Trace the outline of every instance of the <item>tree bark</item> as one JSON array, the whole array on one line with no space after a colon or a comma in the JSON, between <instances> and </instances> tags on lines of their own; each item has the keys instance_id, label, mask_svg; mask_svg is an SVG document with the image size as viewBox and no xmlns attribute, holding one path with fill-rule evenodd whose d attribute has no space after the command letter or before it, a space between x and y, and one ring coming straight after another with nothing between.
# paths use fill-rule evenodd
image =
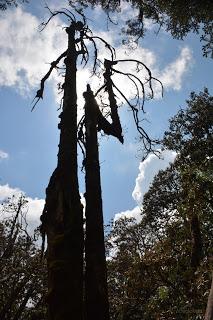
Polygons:
<instances>
[{"instance_id":1,"label":"tree bark","mask_svg":"<svg viewBox=\"0 0 213 320\"><path fill-rule=\"evenodd\" d=\"M75 23L71 23L70 27L66 29L68 36L68 45L67 56L65 59L66 70L64 88L64 97L63 110L59 117L61 121L58 128L61 130L60 137L58 157L58 164L50 179L49 185L46 190L46 204L41 218L43 230L47 235L48 291L48 295L47 299L48 305L48 313L49 320L62 320L70 319L81 320L83 316L83 216L83 212L79 194L77 164L77 105L76 82L76 66L77 54L75 44Z\"/></svg>"},{"instance_id":2,"label":"tree bark","mask_svg":"<svg viewBox=\"0 0 213 320\"><path fill-rule=\"evenodd\" d=\"M105 252L103 220L102 201L101 190L100 171L98 150L97 131L97 105L92 92L88 86L87 92L84 95L86 103L85 104L86 141L86 162L85 166L86 172L85 180L86 184L86 208L85 212L86 218L86 229L85 252L86 267L85 278L85 306L86 320L92 320L96 319L101 320L109 320L109 309L107 283L107 273Z\"/></svg>"},{"instance_id":3,"label":"tree bark","mask_svg":"<svg viewBox=\"0 0 213 320\"><path fill-rule=\"evenodd\" d=\"M208 298L207 306L206 308L205 319L203 320L213 320L213 272L212 274L212 280L210 292Z\"/></svg>"}]
</instances>

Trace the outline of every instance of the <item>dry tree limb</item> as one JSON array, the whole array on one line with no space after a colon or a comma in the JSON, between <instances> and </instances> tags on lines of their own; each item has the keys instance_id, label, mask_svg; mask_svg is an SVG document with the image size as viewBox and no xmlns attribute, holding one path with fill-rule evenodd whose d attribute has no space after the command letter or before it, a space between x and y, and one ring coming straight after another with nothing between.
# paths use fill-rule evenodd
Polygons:
<instances>
[{"instance_id":1,"label":"dry tree limb","mask_svg":"<svg viewBox=\"0 0 213 320\"><path fill-rule=\"evenodd\" d=\"M113 89L115 89L130 108L133 114L133 118L138 132L142 141L144 149L146 152L146 157L150 152L154 152L156 155L156 151L154 149L154 145L158 142L151 139L147 133L140 124L139 116L139 112L141 109L144 113L145 93L145 86L147 83L151 92L151 98L155 97L154 96L153 84L152 81L157 81L161 86L163 93L163 86L161 81L152 76L151 70L143 63L139 61L134 59L110 60L105 59L104 65L105 69L104 77L105 81L103 85L99 88L95 95L96 96L103 90L108 93L109 97L109 104L111 111L112 125L115 129L118 128L121 136L121 127L117 109L118 108ZM136 100L133 104L123 91L119 89L112 79L113 74L118 74L122 76L126 76L130 80L134 87L136 92L135 96L132 100ZM147 74L147 79L143 82L138 76L134 74L129 72L123 72L114 67L123 62L131 62L136 63L136 73L138 73L144 69ZM139 68L142 67L142 69Z\"/></svg>"},{"instance_id":2,"label":"dry tree limb","mask_svg":"<svg viewBox=\"0 0 213 320\"><path fill-rule=\"evenodd\" d=\"M84 34L84 39L86 39L92 42L94 49L94 57L93 70L92 77L95 73L96 75L97 67L97 62L101 60L98 59L98 50L96 42L96 40L98 40L104 44L106 48L110 51L111 55L111 58L113 61L116 56L116 52L114 47L109 44L102 38L98 36L89 35L86 31Z\"/></svg>"},{"instance_id":3,"label":"dry tree limb","mask_svg":"<svg viewBox=\"0 0 213 320\"><path fill-rule=\"evenodd\" d=\"M143 105L144 107L145 97L145 92L144 85L140 79L133 74L131 73L125 73L117 70L113 68L112 67L112 71L118 74L122 75L127 76L134 85L134 86L136 90L136 96L137 100L135 104L135 106L139 105L139 101L141 98L139 89L137 84L136 81L138 81L140 85L142 92L142 102L141 109L144 113ZM135 80L131 79L134 78Z\"/></svg>"},{"instance_id":4,"label":"dry tree limb","mask_svg":"<svg viewBox=\"0 0 213 320\"><path fill-rule=\"evenodd\" d=\"M152 76L152 72L151 71L145 64L138 60L134 59L121 59L119 60L115 60L119 63L120 62L133 62L137 64L137 70L136 68L137 73L141 71L141 69L139 69L139 66L142 66L146 71L148 75L148 78L144 84L148 83L149 84L149 88L151 92L151 98L155 97L154 96L154 93L152 85L152 80L154 80L160 84L161 85L162 93L163 95L163 86L162 82L158 79ZM139 81L139 78L138 79Z\"/></svg>"},{"instance_id":5,"label":"dry tree limb","mask_svg":"<svg viewBox=\"0 0 213 320\"><path fill-rule=\"evenodd\" d=\"M92 32L86 24L86 17L82 11L73 6L73 8L77 14L81 17L82 21L76 21L74 14L70 11L65 9L58 11L51 11L47 5L46 7L51 15L47 22L42 24L42 31L55 15L61 14L65 15L70 20L72 25L79 34L79 37L75 39L76 51L78 56L81 56L81 64L87 65L90 57L90 53L85 42L88 41L92 43L94 56L94 61L92 69L92 76L95 75L100 76L98 73L98 67L103 63L99 60L98 53L98 42L102 43L109 51L111 55L111 60L105 59L104 63L105 71L103 74L104 78L104 83L98 90L95 95L95 98L103 89L108 95L110 111L111 123L108 121L98 108L98 117L99 121L98 126L98 130L103 130L106 134L115 136L123 143L122 129L118 113L118 107L114 91L115 89L132 110L134 120L142 141L147 154L151 151L153 151L153 145L155 141L151 140L146 132L140 124L139 115L139 110L144 111L145 93L145 85L148 85L150 92L150 97L154 98L153 81L158 82L161 86L163 93L163 86L161 81L152 76L151 70L141 61L134 59L122 59L116 60L116 50L102 38L98 36L94 36ZM135 91L135 95L133 99L134 103L127 97L123 91L119 89L117 85L112 80L113 74L116 74L127 77L133 85ZM43 98L44 85L46 80L48 79L52 71L57 65L61 59L61 58L66 56L67 50L55 61L51 63L51 67L45 76L42 78L40 88L37 92L36 96L37 100L33 106L32 111L34 108L38 101ZM136 72L137 74L144 69L147 75L147 79L143 81L135 74L131 72L125 72L121 71L117 68L117 64L129 62L136 64ZM81 149L84 149L83 141L79 140L79 144L81 145ZM80 135L82 132L83 125L81 121L80 126Z\"/></svg>"},{"instance_id":6,"label":"dry tree limb","mask_svg":"<svg viewBox=\"0 0 213 320\"><path fill-rule=\"evenodd\" d=\"M33 111L36 105L40 99L43 99L44 85L46 80L48 79L52 72L54 68L56 68L61 59L66 56L67 52L67 50L61 54L55 61L51 62L51 65L49 70L43 78L41 79L40 88L37 92L35 97L32 102L37 98L37 99L32 108L31 111Z\"/></svg>"},{"instance_id":7,"label":"dry tree limb","mask_svg":"<svg viewBox=\"0 0 213 320\"><path fill-rule=\"evenodd\" d=\"M70 20L76 31L78 31L80 34L79 38L75 39L75 44L79 50L76 50L78 55L82 55L81 65L84 61L84 67L86 66L89 60L89 52L84 40L88 40L93 43L94 51L94 58L93 71L92 75L96 74L97 70L97 66L100 61L98 58L98 48L96 42L98 40L103 43L110 52L112 61L115 57L115 49L102 38L98 36L93 36L92 32L86 24L86 18L83 12L77 9L73 6L74 11L79 14L83 21L76 21L76 17L70 10L66 9L58 10L53 12L46 4L46 9L50 12L50 16L47 21L42 23L40 26L40 31L43 31L52 19L54 17L61 14L66 16ZM36 95L32 102L32 104L37 97L37 99L32 108L31 111L33 111L35 107L39 100L43 98L44 86L45 82L49 77L53 69L56 68L61 59L66 56L67 50L60 55L58 59L52 62L49 70L46 74L41 80L40 89L38 90Z\"/></svg>"},{"instance_id":8,"label":"dry tree limb","mask_svg":"<svg viewBox=\"0 0 213 320\"><path fill-rule=\"evenodd\" d=\"M76 22L76 19L74 14L67 9L59 10L60 11L56 10L58 11L53 11L49 8L47 4L46 4L45 8L49 11L50 15L50 16L46 22L42 22L40 25L40 31L43 31L52 19L53 18L56 16L61 14L66 16L70 21L75 22ZM70 13L69 14L64 11L65 10L66 10Z\"/></svg>"}]
</instances>

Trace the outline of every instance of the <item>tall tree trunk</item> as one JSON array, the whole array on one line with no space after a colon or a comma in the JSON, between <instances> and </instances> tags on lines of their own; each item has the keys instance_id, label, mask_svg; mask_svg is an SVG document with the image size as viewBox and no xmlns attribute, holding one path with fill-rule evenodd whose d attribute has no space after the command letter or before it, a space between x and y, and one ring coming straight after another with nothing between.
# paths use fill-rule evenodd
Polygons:
<instances>
[{"instance_id":1,"label":"tall tree trunk","mask_svg":"<svg viewBox=\"0 0 213 320\"><path fill-rule=\"evenodd\" d=\"M205 320L213 320L213 272L212 275L212 280L210 292L208 297L207 308L206 306Z\"/></svg>"},{"instance_id":2,"label":"tall tree trunk","mask_svg":"<svg viewBox=\"0 0 213 320\"><path fill-rule=\"evenodd\" d=\"M85 178L86 182L86 209L85 213L86 217L86 230L85 253L86 266L85 279L85 302L86 320L109 320L109 309L107 283L107 276L105 252L102 203L101 189L100 172L97 135L97 105L89 85L84 95L86 101L85 106L86 141L86 174Z\"/></svg>"},{"instance_id":3,"label":"tall tree trunk","mask_svg":"<svg viewBox=\"0 0 213 320\"><path fill-rule=\"evenodd\" d=\"M75 44L75 23L71 23L70 27L66 29L68 36L68 45L67 56L65 59L66 70L64 88L64 97L63 110L59 117L61 121L58 128L61 130L60 137L58 157L58 164L50 179L49 185L46 190L46 204L41 218L44 231L47 235L48 291L48 296L47 300L48 304L49 320L62 320L71 319L82 320L83 286L83 212L79 193L77 167L77 105L76 82L76 66L77 54Z\"/></svg>"}]
</instances>

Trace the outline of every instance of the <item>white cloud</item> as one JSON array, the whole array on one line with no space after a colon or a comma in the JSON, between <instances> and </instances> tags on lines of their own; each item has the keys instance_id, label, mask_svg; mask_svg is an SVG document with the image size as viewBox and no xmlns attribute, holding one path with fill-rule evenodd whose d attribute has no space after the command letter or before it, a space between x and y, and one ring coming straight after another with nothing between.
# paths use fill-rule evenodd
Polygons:
<instances>
[{"instance_id":1,"label":"white cloud","mask_svg":"<svg viewBox=\"0 0 213 320\"><path fill-rule=\"evenodd\" d=\"M155 155L153 154L149 155L147 159L140 163L139 168L139 173L136 179L135 186L135 187L132 194L133 199L140 205L142 204L144 194L147 192L154 177L158 172L160 170L164 170L168 167L169 163L173 162L176 156L176 154L174 151L166 150L162 152L161 153L161 157L159 158Z\"/></svg>"},{"instance_id":2,"label":"white cloud","mask_svg":"<svg viewBox=\"0 0 213 320\"><path fill-rule=\"evenodd\" d=\"M85 213L86 205L86 201L85 197L83 193L80 193L80 199L81 203L83 206L83 219L85 219L86 218Z\"/></svg>"},{"instance_id":3,"label":"white cloud","mask_svg":"<svg viewBox=\"0 0 213 320\"><path fill-rule=\"evenodd\" d=\"M165 67L166 68L160 72L162 73L159 73L159 78L163 84L164 88L167 89L180 90L182 86L183 78L186 73L189 69L193 62L192 52L191 51L188 47L184 47L183 49L182 47L180 54L176 60Z\"/></svg>"},{"instance_id":4,"label":"white cloud","mask_svg":"<svg viewBox=\"0 0 213 320\"><path fill-rule=\"evenodd\" d=\"M135 218L138 223L141 219L141 211L139 206L141 206L143 201L144 194L148 191L151 184L155 175L161 170L165 170L169 165L169 164L173 162L176 156L176 154L174 151L166 150L162 152L160 158L153 154L149 155L148 158L139 164L139 173L135 181L135 187L131 195L138 205L132 209L128 210L115 214L114 220L117 220L123 217L131 218Z\"/></svg>"},{"instance_id":5,"label":"white cloud","mask_svg":"<svg viewBox=\"0 0 213 320\"><path fill-rule=\"evenodd\" d=\"M135 208L128 210L115 214L114 221L118 220L125 217L128 218L132 218L136 219L136 222L140 222L141 218L141 210L139 206L136 206Z\"/></svg>"},{"instance_id":6,"label":"white cloud","mask_svg":"<svg viewBox=\"0 0 213 320\"><path fill-rule=\"evenodd\" d=\"M9 187L9 185L7 184L5 185L0 185L0 201L4 201L6 198L11 197L14 195L17 196L21 194L21 190L17 188L13 188Z\"/></svg>"},{"instance_id":7,"label":"white cloud","mask_svg":"<svg viewBox=\"0 0 213 320\"><path fill-rule=\"evenodd\" d=\"M54 60L66 49L67 39L66 33L62 30L63 22L57 17L53 19L43 32L38 32L38 27L41 22L38 18L20 8L9 10L1 15L0 44L0 86L11 86L19 90L22 94L26 94L30 89L39 87L40 81L49 68L48 63ZM126 46L117 45L117 34L113 30L108 32L98 31L97 34L116 46L117 54L117 59L121 59L130 58L131 52L131 59L139 59L153 71L153 75L159 77L163 83L166 89L177 90L181 89L184 74L188 71L189 66L189 62L192 58L192 54L189 48L186 47L182 49L179 57L168 65L161 71L157 66L157 57L153 52L143 47L139 46L134 50L128 50ZM99 79L95 78L91 79L89 70L86 68L78 71L78 96L80 105L84 104L82 94L86 87L86 83L90 82L93 88L98 87ZM128 98L133 96L133 87L124 77L114 76L115 80L124 91ZM57 94L56 84L60 81L57 75L54 71L52 76L54 89L53 89L56 94L56 101L61 99ZM127 62L119 67L121 71L133 71L133 63ZM99 51L101 58L108 57L106 47L102 44ZM144 73L139 74L139 76L144 79Z\"/></svg>"},{"instance_id":8,"label":"white cloud","mask_svg":"<svg viewBox=\"0 0 213 320\"><path fill-rule=\"evenodd\" d=\"M13 86L18 90L25 94L32 88L39 85L40 79L42 78L49 68L48 62L49 63L57 58L61 52L65 51L66 45L66 35L62 29L62 22L57 18L52 20L42 33L38 31L38 26L40 25L41 21L30 13L25 12L20 7L13 10L7 10L1 17L0 40L0 86Z\"/></svg>"},{"instance_id":9,"label":"white cloud","mask_svg":"<svg viewBox=\"0 0 213 320\"><path fill-rule=\"evenodd\" d=\"M36 198L27 197L23 191L22 191L18 188L12 188L8 184L4 185L0 185L0 201L2 202L6 200L8 198L12 198L10 197L14 196L18 198L21 195L25 195L28 203L27 204L27 221L29 225L29 228L32 232L32 230L40 225L40 216L42 213L45 202L45 200Z\"/></svg>"},{"instance_id":10,"label":"white cloud","mask_svg":"<svg viewBox=\"0 0 213 320\"><path fill-rule=\"evenodd\" d=\"M2 150L0 150L0 160L5 159L7 159L9 156L10 155L6 152Z\"/></svg>"},{"instance_id":11,"label":"white cloud","mask_svg":"<svg viewBox=\"0 0 213 320\"><path fill-rule=\"evenodd\" d=\"M28 205L28 210L27 214L28 220L30 225L36 228L37 227L39 226L41 222L40 221L40 217L42 213L44 207L45 201L46 200L42 199L26 197L26 199L28 202L27 207Z\"/></svg>"}]
</instances>

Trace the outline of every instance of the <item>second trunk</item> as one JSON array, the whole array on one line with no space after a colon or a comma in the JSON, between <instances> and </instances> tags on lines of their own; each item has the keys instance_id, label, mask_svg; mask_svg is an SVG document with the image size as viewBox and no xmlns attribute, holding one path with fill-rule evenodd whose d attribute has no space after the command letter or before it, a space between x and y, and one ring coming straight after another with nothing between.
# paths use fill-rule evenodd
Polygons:
<instances>
[{"instance_id":1,"label":"second trunk","mask_svg":"<svg viewBox=\"0 0 213 320\"><path fill-rule=\"evenodd\" d=\"M86 209L85 213L86 217L86 230L85 253L86 266L85 279L85 304L86 320L92 320L96 319L101 320L109 320L109 308L107 286L107 276L105 252L102 203L99 160L97 134L97 106L92 92L89 86L84 94L85 102L86 144L86 178Z\"/></svg>"}]
</instances>

